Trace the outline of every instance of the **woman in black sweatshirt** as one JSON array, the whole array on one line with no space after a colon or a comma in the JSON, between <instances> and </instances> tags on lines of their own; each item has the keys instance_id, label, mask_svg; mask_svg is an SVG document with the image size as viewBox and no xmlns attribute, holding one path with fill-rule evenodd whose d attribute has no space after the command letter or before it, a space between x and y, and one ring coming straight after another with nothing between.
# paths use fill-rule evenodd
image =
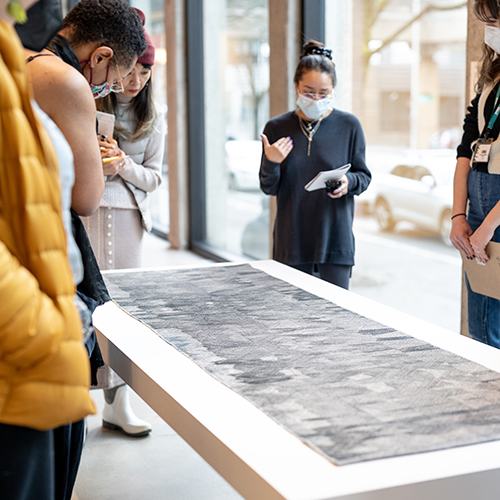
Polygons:
<instances>
[{"instance_id":1,"label":"woman in black sweatshirt","mask_svg":"<svg viewBox=\"0 0 500 500\"><path fill-rule=\"evenodd\" d=\"M344 288L348 289L351 269L354 264L354 236L352 230L354 211L354 195L358 195L367 189L372 176L365 163L365 140L360 121L352 114L331 108L333 90L336 84L336 74L330 51L319 42L311 41L305 45L294 78L298 109L273 118L267 123L262 136L264 148L260 171L261 189L267 194L277 196L277 212L274 230L273 259L310 274L317 270L321 278ZM304 186L320 172L338 168L351 163L351 168L341 179L341 184L331 193L324 189L307 192Z\"/></svg>"}]
</instances>

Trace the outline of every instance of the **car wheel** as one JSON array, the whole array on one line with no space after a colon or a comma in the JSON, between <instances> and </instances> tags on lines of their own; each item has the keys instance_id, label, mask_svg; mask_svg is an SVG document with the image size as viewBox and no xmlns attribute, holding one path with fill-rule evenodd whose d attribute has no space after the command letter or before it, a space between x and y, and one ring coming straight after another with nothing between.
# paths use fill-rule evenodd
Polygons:
<instances>
[{"instance_id":1,"label":"car wheel","mask_svg":"<svg viewBox=\"0 0 500 500\"><path fill-rule=\"evenodd\" d=\"M393 217L388 204L386 200L382 198L378 198L375 203L375 215L378 223L382 231L389 231L394 229L396 223Z\"/></svg>"},{"instance_id":2,"label":"car wheel","mask_svg":"<svg viewBox=\"0 0 500 500\"><path fill-rule=\"evenodd\" d=\"M441 240L448 246L452 246L450 239L450 234L452 226L451 215L451 209L445 209L442 213L440 220L440 227L439 225Z\"/></svg>"}]
</instances>

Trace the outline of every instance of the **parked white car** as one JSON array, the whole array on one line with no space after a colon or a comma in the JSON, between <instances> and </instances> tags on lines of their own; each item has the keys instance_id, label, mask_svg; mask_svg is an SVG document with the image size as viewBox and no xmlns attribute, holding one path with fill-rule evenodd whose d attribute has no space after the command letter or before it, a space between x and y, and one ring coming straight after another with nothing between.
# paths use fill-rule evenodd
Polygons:
<instances>
[{"instance_id":1,"label":"parked white car","mask_svg":"<svg viewBox=\"0 0 500 500\"><path fill-rule=\"evenodd\" d=\"M391 231L399 221L409 221L420 227L438 232L446 244L450 244L449 237L451 226L451 214L453 194L453 179L456 162L454 151L441 154L435 152L431 154L423 154L419 156L413 156L401 157L399 162L387 173L379 173L375 177L374 190L374 212L380 228L384 231Z\"/></svg>"},{"instance_id":2,"label":"parked white car","mask_svg":"<svg viewBox=\"0 0 500 500\"><path fill-rule=\"evenodd\" d=\"M229 188L233 190L245 190L256 191L260 190L259 174L262 151L262 145L261 141L244 140L230 140L225 143L226 155L226 163L229 180Z\"/></svg>"}]
</instances>

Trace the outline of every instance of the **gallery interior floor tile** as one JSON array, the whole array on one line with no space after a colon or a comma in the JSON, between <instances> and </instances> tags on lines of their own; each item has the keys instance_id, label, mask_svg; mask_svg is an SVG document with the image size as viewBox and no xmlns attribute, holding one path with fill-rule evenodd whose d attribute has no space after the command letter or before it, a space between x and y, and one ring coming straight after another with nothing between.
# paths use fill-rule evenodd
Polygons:
<instances>
[{"instance_id":1,"label":"gallery interior floor tile","mask_svg":"<svg viewBox=\"0 0 500 500\"><path fill-rule=\"evenodd\" d=\"M116 432L103 429L101 425L101 414L104 400L102 390L91 393L99 410L98 414L87 418L88 432L75 490L78 500L235 500L243 498L174 432L141 398L131 391L132 406L137 415L152 424L153 432L145 438L130 438ZM202 264L210 262L190 252L170 250L167 242L153 236L146 235L144 261L146 267L155 267Z\"/></svg>"}]
</instances>

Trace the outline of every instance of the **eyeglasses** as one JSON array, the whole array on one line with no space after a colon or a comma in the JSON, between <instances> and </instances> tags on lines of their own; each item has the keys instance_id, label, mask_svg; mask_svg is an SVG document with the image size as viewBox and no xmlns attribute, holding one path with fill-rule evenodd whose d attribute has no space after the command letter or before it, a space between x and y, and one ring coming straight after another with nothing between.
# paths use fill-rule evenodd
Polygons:
<instances>
[{"instance_id":1,"label":"eyeglasses","mask_svg":"<svg viewBox=\"0 0 500 500\"><path fill-rule=\"evenodd\" d=\"M121 77L120 71L119 71L117 62L115 57L113 53L113 57L119 79L112 82L110 86L110 90L115 93L119 93L124 92L124 89L122 81L128 76L126 75L125 77Z\"/></svg>"},{"instance_id":2,"label":"eyeglasses","mask_svg":"<svg viewBox=\"0 0 500 500\"><path fill-rule=\"evenodd\" d=\"M317 100L321 100L327 98L331 96L331 92L327 94L323 94L305 93L300 94L307 98Z\"/></svg>"}]
</instances>

